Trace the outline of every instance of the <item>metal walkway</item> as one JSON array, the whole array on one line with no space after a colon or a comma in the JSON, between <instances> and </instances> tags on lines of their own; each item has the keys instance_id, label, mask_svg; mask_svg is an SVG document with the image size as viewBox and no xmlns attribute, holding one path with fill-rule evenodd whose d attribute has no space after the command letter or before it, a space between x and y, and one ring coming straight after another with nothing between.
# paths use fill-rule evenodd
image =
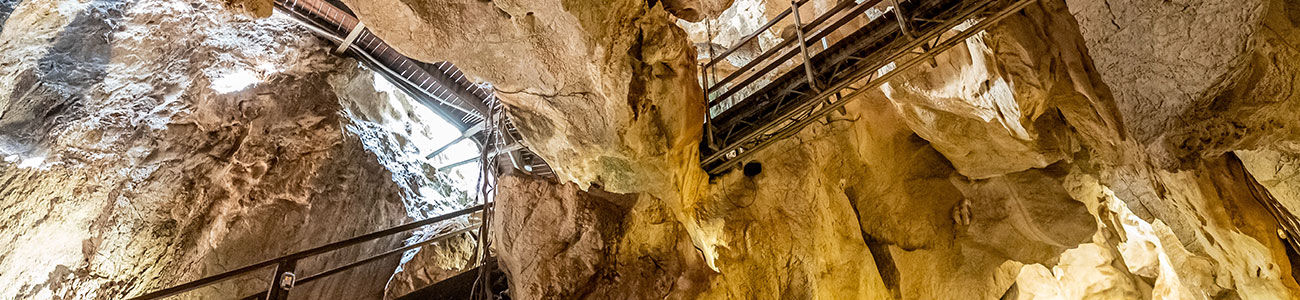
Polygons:
<instances>
[{"instance_id":1,"label":"metal walkway","mask_svg":"<svg viewBox=\"0 0 1300 300\"><path fill-rule=\"evenodd\" d=\"M796 9L808 1L802 0L739 43L702 65L701 79L710 98L708 104L710 115L706 124L706 136L701 146L703 168L712 175L721 174L743 163L755 152L796 133L816 120L842 108L849 101L893 78L901 71L925 62L932 62L934 56L962 42L1000 20L1015 13L1036 0L912 0L900 3L893 1L891 11L859 28L843 28L856 19L867 18L867 10L881 4L882 0L844 1L808 23L802 23ZM788 39L763 53L728 76L714 82L717 65L778 22L793 14L797 39ZM845 37L814 53L824 40L841 28L853 31ZM796 60L800 63L764 85L757 84L786 63ZM960 31L952 30L969 21L976 23Z\"/></svg>"},{"instance_id":2,"label":"metal walkway","mask_svg":"<svg viewBox=\"0 0 1300 300\"><path fill-rule=\"evenodd\" d=\"M462 132L463 136L431 154L429 158L436 156L448 147L464 139L472 140L481 145L491 145L493 155L505 155L514 167L526 173L554 178L553 170L547 164L519 142L523 140L514 125L507 119L501 118L500 123L485 127L488 113L500 115L501 107L490 87L475 84L451 63L443 62L431 64L417 61L398 52L367 29L351 11L334 0L275 0L275 9L298 20L315 33L340 45L335 52L350 54L382 75L404 92L442 117ZM476 160L477 158L440 167L440 169L453 167ZM485 128L495 131L490 134Z\"/></svg>"}]
</instances>

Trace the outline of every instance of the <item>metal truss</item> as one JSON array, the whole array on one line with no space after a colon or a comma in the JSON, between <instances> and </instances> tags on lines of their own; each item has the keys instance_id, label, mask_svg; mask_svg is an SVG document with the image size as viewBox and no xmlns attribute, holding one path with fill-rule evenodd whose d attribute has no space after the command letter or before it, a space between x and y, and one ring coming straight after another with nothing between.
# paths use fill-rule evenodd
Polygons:
<instances>
[{"instance_id":1,"label":"metal truss","mask_svg":"<svg viewBox=\"0 0 1300 300\"><path fill-rule=\"evenodd\" d=\"M782 43L717 83L706 87L706 92L722 92L720 96L710 101L709 107L724 110L716 116L711 116L706 124L707 137L701 148L703 158L701 164L708 173L716 175L725 172L748 159L756 152L780 140L795 134L814 121L842 108L848 102L892 79L911 67L924 62L933 63L935 56L961 43L999 21L1019 11L1037 0L914 0L895 5L894 14L879 17L815 56L809 57L806 44L820 40L854 18L865 17L862 12L882 1L877 0L857 3L846 1L807 25L795 26L802 37L807 29L820 30L805 39L800 39L802 45L796 49L788 49L774 61L766 61L791 43ZM758 78L794 57L797 51L804 53L803 68L794 68L731 107L718 107L720 103L755 82ZM723 86L764 62L762 69L734 86ZM845 8L849 11L824 28L817 27ZM975 20L975 24L954 34L952 30L968 20ZM705 66L710 68L720 57Z\"/></svg>"}]
</instances>

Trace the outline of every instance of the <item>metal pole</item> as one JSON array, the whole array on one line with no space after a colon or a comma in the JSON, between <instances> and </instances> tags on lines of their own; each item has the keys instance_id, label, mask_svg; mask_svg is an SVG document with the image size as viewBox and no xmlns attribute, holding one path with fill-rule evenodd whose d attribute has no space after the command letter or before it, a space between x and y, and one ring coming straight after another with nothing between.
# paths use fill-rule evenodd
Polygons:
<instances>
[{"instance_id":1,"label":"metal pole","mask_svg":"<svg viewBox=\"0 0 1300 300\"><path fill-rule=\"evenodd\" d=\"M705 76L703 71L704 69L704 63L700 63L700 66L699 71L697 75L699 76L699 82L702 89L706 91L706 94L708 89L707 83L705 80Z\"/></svg>"},{"instance_id":2,"label":"metal pole","mask_svg":"<svg viewBox=\"0 0 1300 300\"><path fill-rule=\"evenodd\" d=\"M900 2L897 0L891 0L894 7L894 13L897 19L898 19L899 25L904 35L910 39L915 37L909 28L907 24L907 20L904 16L901 10Z\"/></svg>"},{"instance_id":3,"label":"metal pole","mask_svg":"<svg viewBox=\"0 0 1300 300\"><path fill-rule=\"evenodd\" d=\"M711 24L710 19L706 18L705 22L706 28L705 28L708 41L706 45L708 47L709 59L711 61L715 58L713 47L713 42L711 32ZM717 82L716 77L716 72L711 65L706 69L705 73L707 77L711 84Z\"/></svg>"},{"instance_id":4,"label":"metal pole","mask_svg":"<svg viewBox=\"0 0 1300 300\"><path fill-rule=\"evenodd\" d=\"M708 105L709 99L706 91L705 96L705 132L707 144L710 149L716 150L716 145L714 140L713 131L713 127L711 121L713 117L711 109L712 108Z\"/></svg>"},{"instance_id":5,"label":"metal pole","mask_svg":"<svg viewBox=\"0 0 1300 300\"><path fill-rule=\"evenodd\" d=\"M711 111L709 94L710 86L706 86L703 90L704 94L705 122L705 128L706 142L710 149L715 149L713 133L713 127L711 123L712 116ZM715 58L713 47L713 43L711 31L711 23L709 19L706 19L705 29L708 40L707 44L709 56L709 61L712 62ZM706 81L711 81L710 85L716 82L715 72L710 72L713 68L713 64L701 64L702 70L706 77Z\"/></svg>"},{"instance_id":6,"label":"metal pole","mask_svg":"<svg viewBox=\"0 0 1300 300\"><path fill-rule=\"evenodd\" d=\"M899 22L899 26L905 36L910 40L916 37L914 33L910 29L908 24L911 19L905 17L902 10L899 0L891 0L894 7L894 13ZM931 50L931 46L927 43L923 43L921 47L923 51L927 52ZM929 64L933 67L937 67L937 60L933 58L929 58Z\"/></svg>"},{"instance_id":7,"label":"metal pole","mask_svg":"<svg viewBox=\"0 0 1300 300\"><path fill-rule=\"evenodd\" d=\"M447 143L426 156L426 159L433 159L439 155L446 150L458 143L484 130L486 122L481 122L466 130L458 137Z\"/></svg>"},{"instance_id":8,"label":"metal pole","mask_svg":"<svg viewBox=\"0 0 1300 300\"><path fill-rule=\"evenodd\" d=\"M820 92L821 90L814 78L813 73L813 69L811 63L810 56L808 52L800 18L799 5L797 1L791 1L793 14L795 21L794 27L796 31L797 37L799 39L798 44L804 59L804 63L803 63L806 74L806 78L810 87L812 87L814 91Z\"/></svg>"},{"instance_id":9,"label":"metal pole","mask_svg":"<svg viewBox=\"0 0 1300 300\"><path fill-rule=\"evenodd\" d=\"M438 167L437 170L440 171L447 171L453 168L467 164L473 162L477 161L481 158L477 157L472 157L468 159L453 163L442 167Z\"/></svg>"}]
</instances>

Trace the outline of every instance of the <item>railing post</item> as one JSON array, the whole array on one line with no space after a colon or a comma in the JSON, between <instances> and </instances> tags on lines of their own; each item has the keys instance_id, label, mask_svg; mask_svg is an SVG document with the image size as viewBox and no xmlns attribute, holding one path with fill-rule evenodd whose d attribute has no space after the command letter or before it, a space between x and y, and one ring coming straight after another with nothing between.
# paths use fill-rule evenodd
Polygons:
<instances>
[{"instance_id":1,"label":"railing post","mask_svg":"<svg viewBox=\"0 0 1300 300\"><path fill-rule=\"evenodd\" d=\"M706 97L708 92L709 86L707 80L706 81L705 64L700 62L699 67L700 65L699 72L698 72L700 84L705 93Z\"/></svg>"},{"instance_id":2,"label":"railing post","mask_svg":"<svg viewBox=\"0 0 1300 300\"><path fill-rule=\"evenodd\" d=\"M708 148L712 150L716 150L717 149L713 133L713 127L711 122L712 116L713 118L711 108L708 104L708 97L706 91L705 100L705 132L706 140Z\"/></svg>"},{"instance_id":3,"label":"railing post","mask_svg":"<svg viewBox=\"0 0 1300 300\"><path fill-rule=\"evenodd\" d=\"M703 87L704 96L705 120L705 127L706 143L710 149L716 149L712 133L713 129L711 122L712 117L711 112L711 108L709 104L711 100L709 96L710 85L717 81L713 76L713 72L710 72L712 65L706 64L701 64L701 70L704 75L704 81L709 84ZM714 55L712 39L711 24L710 20L705 18L705 27L706 35L708 40L706 44L710 63L717 57Z\"/></svg>"},{"instance_id":4,"label":"railing post","mask_svg":"<svg viewBox=\"0 0 1300 300\"><path fill-rule=\"evenodd\" d=\"M910 29L908 24L912 19L906 17L898 0L891 0L894 7L894 11L895 15L898 20L900 28L904 35L910 40L916 38L916 36ZM923 43L921 47L923 51L927 52L931 50L931 46L927 43ZM937 67L937 60L933 57L928 60L931 67Z\"/></svg>"},{"instance_id":5,"label":"railing post","mask_svg":"<svg viewBox=\"0 0 1300 300\"><path fill-rule=\"evenodd\" d=\"M700 66L703 97L705 112L705 130L706 142L710 149L716 149L713 134L713 127L711 123L712 116L710 104L711 100L709 97L709 87L707 84L707 77L702 74L707 74L706 65L701 62Z\"/></svg>"},{"instance_id":6,"label":"railing post","mask_svg":"<svg viewBox=\"0 0 1300 300\"><path fill-rule=\"evenodd\" d=\"M293 288L296 275L293 273L296 266L296 259L281 261L276 268L274 277L268 291L266 300L287 300L289 297L289 291Z\"/></svg>"},{"instance_id":7,"label":"railing post","mask_svg":"<svg viewBox=\"0 0 1300 300\"><path fill-rule=\"evenodd\" d=\"M708 40L706 45L708 48L709 57L709 61L712 61L716 56L714 55L712 34L711 33L711 24L710 19L706 18L705 21L706 28L705 26L706 35ZM708 80L711 84L718 82L715 77L716 73L711 65L706 65L705 75Z\"/></svg>"},{"instance_id":8,"label":"railing post","mask_svg":"<svg viewBox=\"0 0 1300 300\"><path fill-rule=\"evenodd\" d=\"M796 31L797 37L799 39L798 44L804 60L803 64L806 74L806 78L810 86L815 91L820 92L821 90L814 78L813 73L813 68L811 64L810 56L808 51L800 17L798 0L791 0L792 11L795 21L794 27Z\"/></svg>"},{"instance_id":9,"label":"railing post","mask_svg":"<svg viewBox=\"0 0 1300 300\"><path fill-rule=\"evenodd\" d=\"M910 39L915 38L915 36L910 30L907 24L907 19L902 12L902 8L898 0L891 0L894 7L894 14L898 20L901 31Z\"/></svg>"}]
</instances>

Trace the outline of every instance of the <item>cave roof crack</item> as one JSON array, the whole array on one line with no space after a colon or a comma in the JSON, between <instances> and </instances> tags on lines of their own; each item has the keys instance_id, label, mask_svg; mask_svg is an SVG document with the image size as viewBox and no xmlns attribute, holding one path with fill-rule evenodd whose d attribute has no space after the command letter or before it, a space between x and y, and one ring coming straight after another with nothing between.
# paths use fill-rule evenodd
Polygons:
<instances>
[{"instance_id":1,"label":"cave roof crack","mask_svg":"<svg viewBox=\"0 0 1300 300\"><path fill-rule=\"evenodd\" d=\"M545 98L569 97L584 96L589 96L595 93L588 91L577 91L573 92L561 93L558 91L551 93L532 92L527 89L523 89L516 91L507 91L499 89L495 89L497 93L510 95L525 94ZM563 88L559 89L563 91Z\"/></svg>"}]
</instances>

